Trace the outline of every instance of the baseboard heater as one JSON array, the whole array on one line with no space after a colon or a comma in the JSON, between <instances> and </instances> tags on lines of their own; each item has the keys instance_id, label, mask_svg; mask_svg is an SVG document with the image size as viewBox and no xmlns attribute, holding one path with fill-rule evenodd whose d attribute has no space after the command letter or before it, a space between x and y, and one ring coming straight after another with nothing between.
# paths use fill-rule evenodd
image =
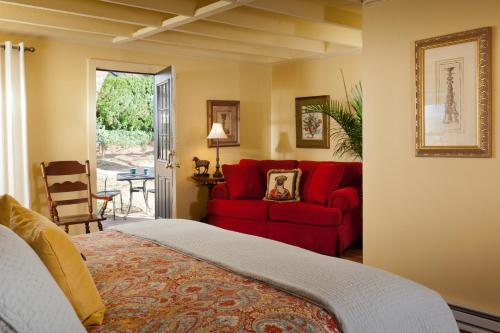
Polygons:
<instances>
[{"instance_id":1,"label":"baseboard heater","mask_svg":"<svg viewBox=\"0 0 500 333\"><path fill-rule=\"evenodd\" d=\"M460 329L472 333L500 333L500 317L495 315L489 314L474 310L451 304L449 305L454 315Z\"/></svg>"}]
</instances>

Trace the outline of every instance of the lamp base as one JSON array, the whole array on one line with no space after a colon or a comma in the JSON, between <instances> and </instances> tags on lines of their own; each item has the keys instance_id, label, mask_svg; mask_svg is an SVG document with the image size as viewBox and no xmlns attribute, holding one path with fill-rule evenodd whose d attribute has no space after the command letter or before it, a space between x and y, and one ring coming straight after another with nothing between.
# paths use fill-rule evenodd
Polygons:
<instances>
[{"instance_id":1,"label":"lamp base","mask_svg":"<svg viewBox=\"0 0 500 333\"><path fill-rule=\"evenodd\" d=\"M217 168L215 172L213 173L213 177L216 178L222 178L223 176L223 175L219 169Z\"/></svg>"}]
</instances>

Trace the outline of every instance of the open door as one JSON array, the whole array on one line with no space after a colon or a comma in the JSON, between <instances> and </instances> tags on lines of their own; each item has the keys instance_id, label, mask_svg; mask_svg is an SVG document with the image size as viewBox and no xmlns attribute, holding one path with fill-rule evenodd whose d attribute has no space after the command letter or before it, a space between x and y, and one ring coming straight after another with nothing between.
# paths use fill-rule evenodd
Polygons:
<instances>
[{"instance_id":1,"label":"open door","mask_svg":"<svg viewBox=\"0 0 500 333\"><path fill-rule=\"evenodd\" d=\"M154 106L155 122L154 130L155 136L155 175L156 179L155 186L155 218L172 218L175 193L175 169L176 165L175 156L174 123L173 96L173 68L170 66L155 75L155 108Z\"/></svg>"}]
</instances>

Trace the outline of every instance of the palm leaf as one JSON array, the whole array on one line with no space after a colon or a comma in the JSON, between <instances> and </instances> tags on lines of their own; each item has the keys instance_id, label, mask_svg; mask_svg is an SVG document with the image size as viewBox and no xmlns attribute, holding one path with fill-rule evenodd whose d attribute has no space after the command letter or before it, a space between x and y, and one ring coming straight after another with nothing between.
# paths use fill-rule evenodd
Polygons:
<instances>
[{"instance_id":1,"label":"palm leaf","mask_svg":"<svg viewBox=\"0 0 500 333\"><path fill-rule=\"evenodd\" d=\"M350 95L346 92L347 100L342 102L335 100L330 100L327 102L306 106L305 113L319 113L326 114L336 122L336 126L331 129L330 137L334 145L334 154L340 157L348 153L355 157L362 158L362 107L363 103L362 94L362 86L360 82L351 89Z\"/></svg>"}]
</instances>

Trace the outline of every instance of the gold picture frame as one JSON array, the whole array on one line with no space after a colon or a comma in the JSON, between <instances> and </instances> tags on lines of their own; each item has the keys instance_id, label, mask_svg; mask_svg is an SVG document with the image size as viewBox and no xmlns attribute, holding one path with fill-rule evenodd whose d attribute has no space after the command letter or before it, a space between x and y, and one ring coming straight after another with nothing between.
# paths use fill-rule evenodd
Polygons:
<instances>
[{"instance_id":1,"label":"gold picture frame","mask_svg":"<svg viewBox=\"0 0 500 333\"><path fill-rule=\"evenodd\" d=\"M330 149L330 123L329 118L326 114L318 113L305 113L304 110L305 106L327 103L330 99L330 95L324 95L320 96L302 97L295 98L296 128L296 148L317 148ZM313 126L309 126L309 131L305 125L307 121L314 123Z\"/></svg>"},{"instance_id":2,"label":"gold picture frame","mask_svg":"<svg viewBox=\"0 0 500 333\"><path fill-rule=\"evenodd\" d=\"M416 85L416 157L491 157L491 27L486 27L422 40L415 41Z\"/></svg>"},{"instance_id":3,"label":"gold picture frame","mask_svg":"<svg viewBox=\"0 0 500 333\"><path fill-rule=\"evenodd\" d=\"M227 139L220 139L219 144L221 146L240 146L240 101L224 100L207 100L207 135L210 131L213 123L217 122L221 123L227 136ZM212 139L207 139L208 147L216 147L216 140Z\"/></svg>"}]
</instances>

